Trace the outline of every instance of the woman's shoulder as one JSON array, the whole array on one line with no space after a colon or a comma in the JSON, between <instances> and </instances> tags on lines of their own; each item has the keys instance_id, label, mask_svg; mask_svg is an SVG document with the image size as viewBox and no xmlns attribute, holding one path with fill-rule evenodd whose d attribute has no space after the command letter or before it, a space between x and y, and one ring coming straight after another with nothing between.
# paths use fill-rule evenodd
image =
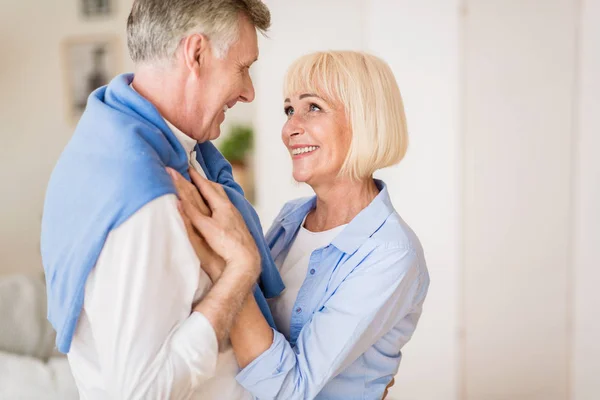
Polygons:
<instances>
[{"instance_id":1,"label":"woman's shoulder","mask_svg":"<svg viewBox=\"0 0 600 400\"><path fill-rule=\"evenodd\" d=\"M308 196L294 199L285 203L279 212L274 222L276 222L283 219L296 211L300 209L308 206L312 207L312 203L315 201L315 196Z\"/></svg>"},{"instance_id":2,"label":"woman's shoulder","mask_svg":"<svg viewBox=\"0 0 600 400\"><path fill-rule=\"evenodd\" d=\"M418 237L411 227L406 223L395 210L385 221L377 231L370 238L371 244L379 247L391 249L396 247L400 249L410 249L418 252L422 252L422 246Z\"/></svg>"},{"instance_id":3,"label":"woman's shoulder","mask_svg":"<svg viewBox=\"0 0 600 400\"><path fill-rule=\"evenodd\" d=\"M294 214L302 214L302 209L307 208L311 208L314 201L314 196L312 197L307 197L299 198L286 202L273 221L265 236L268 240L272 235L275 232L280 228L284 220L288 217L290 217Z\"/></svg>"},{"instance_id":4,"label":"woman's shoulder","mask_svg":"<svg viewBox=\"0 0 600 400\"><path fill-rule=\"evenodd\" d=\"M427 268L423 248L418 237L411 227L404 221L395 210L379 228L360 248L357 255L373 262L380 263L382 258L389 260L397 260L400 265L406 267L413 267L422 273L427 273Z\"/></svg>"},{"instance_id":5,"label":"woman's shoulder","mask_svg":"<svg viewBox=\"0 0 600 400\"><path fill-rule=\"evenodd\" d=\"M311 202L316 197L314 196L308 196L304 197L300 197L289 201L285 203L281 210L281 212L290 211L292 211L306 204Z\"/></svg>"},{"instance_id":6,"label":"woman's shoulder","mask_svg":"<svg viewBox=\"0 0 600 400\"><path fill-rule=\"evenodd\" d=\"M386 285L405 283L419 285L419 287L427 287L429 280L429 276L421 243L417 236L407 223L394 210L385 220L378 229L359 246L356 251L342 258L343 262L337 273L341 282L350 275L359 276L367 276L371 279Z\"/></svg>"}]
</instances>

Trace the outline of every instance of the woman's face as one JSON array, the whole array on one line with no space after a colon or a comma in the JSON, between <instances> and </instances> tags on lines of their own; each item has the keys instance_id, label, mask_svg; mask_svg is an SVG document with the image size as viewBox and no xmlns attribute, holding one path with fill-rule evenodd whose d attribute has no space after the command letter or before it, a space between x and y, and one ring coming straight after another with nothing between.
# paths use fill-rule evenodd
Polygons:
<instances>
[{"instance_id":1,"label":"woman's face","mask_svg":"<svg viewBox=\"0 0 600 400\"><path fill-rule=\"evenodd\" d=\"M341 168L348 152L351 140L351 134L343 106L339 104L330 104L315 94L305 93L297 93L284 101L284 110L288 120L282 128L282 139L290 154L293 164L293 176L296 181L306 183L312 186L333 183Z\"/></svg>"}]
</instances>

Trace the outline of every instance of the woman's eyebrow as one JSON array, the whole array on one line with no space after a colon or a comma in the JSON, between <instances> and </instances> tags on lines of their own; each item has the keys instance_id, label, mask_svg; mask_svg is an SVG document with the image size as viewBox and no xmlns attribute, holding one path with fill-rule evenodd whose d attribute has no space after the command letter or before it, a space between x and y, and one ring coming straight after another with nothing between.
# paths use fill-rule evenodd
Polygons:
<instances>
[{"instance_id":1,"label":"woman's eyebrow","mask_svg":"<svg viewBox=\"0 0 600 400\"><path fill-rule=\"evenodd\" d=\"M315 94L310 93L306 93L299 96L299 98L300 100L305 98L312 97L319 98L317 99L323 100L321 97ZM290 100L291 99L287 98L283 101L286 102L290 102Z\"/></svg>"}]
</instances>

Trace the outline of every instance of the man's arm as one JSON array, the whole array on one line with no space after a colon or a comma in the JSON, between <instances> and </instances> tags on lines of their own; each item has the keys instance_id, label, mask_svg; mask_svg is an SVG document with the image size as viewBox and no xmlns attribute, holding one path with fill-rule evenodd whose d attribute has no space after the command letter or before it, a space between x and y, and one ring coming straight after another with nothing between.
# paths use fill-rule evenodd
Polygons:
<instances>
[{"instance_id":1,"label":"man's arm","mask_svg":"<svg viewBox=\"0 0 600 400\"><path fill-rule=\"evenodd\" d=\"M225 269L221 281L213 287L192 312L191 306L197 289L209 286L209 279L200 269L199 261L187 236L185 228L176 206L177 200L174 195L167 195L154 200L143 207L109 235L95 268L93 278L87 287L84 308L90 322L96 351L99 359L105 387L114 398L187 398L199 384L213 376L218 356L218 338L226 337L238 304L247 296L256 278L243 267Z\"/></svg>"},{"instance_id":2,"label":"man's arm","mask_svg":"<svg viewBox=\"0 0 600 400\"><path fill-rule=\"evenodd\" d=\"M256 281L257 277L253 274L249 274L246 268L226 267L210 291L206 296L194 309L194 311L201 313L209 320L215 331L220 347L229 339L229 332L239 312L243 305L245 297L252 296L251 291Z\"/></svg>"}]
</instances>

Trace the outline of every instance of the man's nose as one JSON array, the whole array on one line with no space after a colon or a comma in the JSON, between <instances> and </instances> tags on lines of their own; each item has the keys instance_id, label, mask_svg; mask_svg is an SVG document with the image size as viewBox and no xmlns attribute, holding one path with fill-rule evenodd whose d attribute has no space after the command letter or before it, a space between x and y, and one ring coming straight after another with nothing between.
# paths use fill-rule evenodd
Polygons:
<instances>
[{"instance_id":1,"label":"man's nose","mask_svg":"<svg viewBox=\"0 0 600 400\"><path fill-rule=\"evenodd\" d=\"M248 103L252 102L255 98L255 90L251 78L250 80L249 76L244 86L242 93L240 94L239 101L243 102Z\"/></svg>"}]
</instances>

